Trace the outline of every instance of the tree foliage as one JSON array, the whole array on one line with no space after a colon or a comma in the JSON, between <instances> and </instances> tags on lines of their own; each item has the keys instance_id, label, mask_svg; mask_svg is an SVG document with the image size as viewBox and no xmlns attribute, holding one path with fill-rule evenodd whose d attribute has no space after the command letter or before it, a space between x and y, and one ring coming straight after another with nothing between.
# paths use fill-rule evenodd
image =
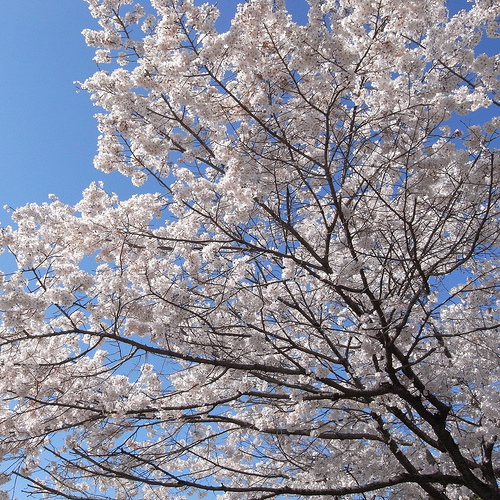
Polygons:
<instances>
[{"instance_id":1,"label":"tree foliage","mask_svg":"<svg viewBox=\"0 0 500 500\"><path fill-rule=\"evenodd\" d=\"M188 498L207 492L222 500L282 498L420 499L499 499L499 233L500 161L495 147L500 117L476 125L479 108L498 107L500 57L479 52L481 38L498 36L499 2L479 0L450 18L444 3L434 0L312 0L306 25L293 22L281 0L252 0L240 5L228 31L218 32L215 5L195 6L192 0L151 0L151 5L133 6L131 0L86 0L101 28L84 32L88 44L95 47L100 70L82 84L103 111L97 117L101 135L95 165L106 172L118 170L138 185L149 179L157 193L136 195L123 202L94 183L74 207L53 198L49 204L24 206L12 214L16 227L2 229L0 242L16 258L17 270L2 277L0 340L0 448L6 478L20 476L46 498L99 499L149 499Z\"/></svg>"}]
</instances>

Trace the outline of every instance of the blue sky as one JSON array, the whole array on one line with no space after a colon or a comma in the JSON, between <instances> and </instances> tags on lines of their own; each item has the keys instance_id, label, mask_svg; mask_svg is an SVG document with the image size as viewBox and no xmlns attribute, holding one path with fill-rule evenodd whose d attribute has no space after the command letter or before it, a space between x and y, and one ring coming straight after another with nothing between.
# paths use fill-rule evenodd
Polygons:
<instances>
[{"instance_id":1,"label":"blue sky","mask_svg":"<svg viewBox=\"0 0 500 500\"><path fill-rule=\"evenodd\" d=\"M19 206L31 201L46 202L48 192L60 195L63 200L73 204L87 185L100 174L91 166L96 149L97 130L93 116L95 111L86 93L76 93L73 81L84 79L95 71L95 64L92 60L93 50L86 47L80 31L93 23L85 3L80 0L4 0L2 6L4 23L0 37L0 169L1 173L0 192L0 205ZM0 220L3 224L10 219L7 213L0 209Z\"/></svg>"}]
</instances>

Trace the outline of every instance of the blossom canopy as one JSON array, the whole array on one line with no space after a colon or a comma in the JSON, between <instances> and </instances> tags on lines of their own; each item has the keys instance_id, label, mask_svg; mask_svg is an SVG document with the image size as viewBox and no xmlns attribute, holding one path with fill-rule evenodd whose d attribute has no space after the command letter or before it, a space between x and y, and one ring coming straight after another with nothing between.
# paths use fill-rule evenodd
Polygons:
<instances>
[{"instance_id":1,"label":"blossom canopy","mask_svg":"<svg viewBox=\"0 0 500 500\"><path fill-rule=\"evenodd\" d=\"M228 30L218 32L216 4L196 5L193 0L153 0L133 5L132 0L86 0L100 28L83 32L101 69L81 84L100 109L97 119L100 136L95 166L105 172L120 171L136 184L155 183L153 192L121 200L96 183L86 189L77 205L67 206L54 196L46 205L29 204L13 212L14 226L2 229L0 243L16 259L17 269L2 276L0 299L0 456L4 461L5 478L22 477L29 492L48 498L97 499L146 499L191 498L208 493L221 500L285 498L499 499L499 404L500 206L499 116L478 122L477 110L498 108L500 55L480 53L481 39L499 37L500 3L478 0L451 17L444 2L433 0L310 0L307 23L294 23L282 0L251 0L240 4Z\"/></svg>"}]
</instances>

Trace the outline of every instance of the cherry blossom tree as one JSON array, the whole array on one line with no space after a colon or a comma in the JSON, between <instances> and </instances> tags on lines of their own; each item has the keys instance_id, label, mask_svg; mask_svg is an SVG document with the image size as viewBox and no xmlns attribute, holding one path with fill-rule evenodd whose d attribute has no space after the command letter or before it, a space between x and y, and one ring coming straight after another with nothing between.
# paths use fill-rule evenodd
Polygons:
<instances>
[{"instance_id":1,"label":"cherry blossom tree","mask_svg":"<svg viewBox=\"0 0 500 500\"><path fill-rule=\"evenodd\" d=\"M148 179L156 191L122 200L94 183L75 206L66 206L54 196L48 204L23 206L13 213L14 226L1 230L1 244L15 257L18 269L1 277L0 440L4 483L17 476L31 493L50 498L91 499L153 499L209 497L222 500L283 498L376 499L500 499L499 479L500 163L497 148L499 117L478 121L477 109L498 109L500 57L479 52L481 39L498 37L500 2L479 0L451 17L442 1L430 0L311 0L307 24L294 23L282 0L251 0L239 6L228 31L217 30L217 6L185 0L157 0L134 6L131 0L86 0L101 28L84 32L87 43L95 48L99 70L81 86L102 110L97 116L100 135L96 167L107 172L118 170L139 185Z\"/></svg>"}]
</instances>

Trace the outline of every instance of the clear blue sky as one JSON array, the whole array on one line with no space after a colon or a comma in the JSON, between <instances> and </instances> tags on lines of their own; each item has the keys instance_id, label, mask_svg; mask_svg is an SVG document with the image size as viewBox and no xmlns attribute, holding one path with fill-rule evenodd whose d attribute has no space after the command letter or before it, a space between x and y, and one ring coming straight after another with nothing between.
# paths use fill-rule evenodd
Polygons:
<instances>
[{"instance_id":1,"label":"clear blue sky","mask_svg":"<svg viewBox=\"0 0 500 500\"><path fill-rule=\"evenodd\" d=\"M73 81L86 79L96 70L92 49L85 46L81 31L95 25L84 0L2 0L3 23L0 42L0 223L8 225L10 217L1 207L5 205L17 207L29 202L46 202L48 193L54 193L67 203L75 203L92 180L104 180L106 189L119 193L123 197L135 191L128 180L118 175L106 176L93 168L92 161L96 151L97 131L93 115L96 111L85 92L77 93ZM305 20L306 0L288 0L287 5L296 20ZM218 5L224 14L223 27L234 12L237 0L219 0ZM467 5L466 0L452 0L450 7L454 10ZM153 191L157 186L145 186Z\"/></svg>"},{"instance_id":2,"label":"clear blue sky","mask_svg":"<svg viewBox=\"0 0 500 500\"><path fill-rule=\"evenodd\" d=\"M0 42L0 205L19 206L31 201L47 201L47 193L55 193L68 203L76 202L83 189L100 174L91 166L96 149L97 130L93 115L96 110L85 93L76 93L73 81L84 79L95 71L95 64L92 60L93 50L86 47L81 32L86 27L91 26L93 21L88 12L87 4L80 0L3 0L2 5L3 24ZM0 221L5 224L10 218L0 207Z\"/></svg>"}]
</instances>

